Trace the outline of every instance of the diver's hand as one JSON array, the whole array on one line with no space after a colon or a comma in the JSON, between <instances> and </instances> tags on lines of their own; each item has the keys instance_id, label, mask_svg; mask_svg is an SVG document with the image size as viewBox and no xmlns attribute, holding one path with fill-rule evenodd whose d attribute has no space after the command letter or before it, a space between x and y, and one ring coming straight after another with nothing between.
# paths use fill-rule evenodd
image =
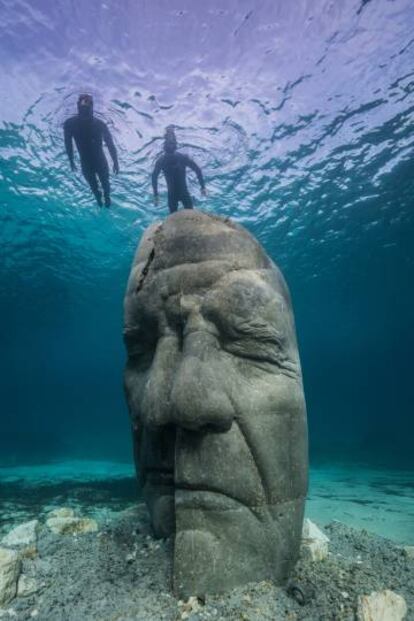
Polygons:
<instances>
[{"instance_id":1,"label":"diver's hand","mask_svg":"<svg viewBox=\"0 0 414 621\"><path fill-rule=\"evenodd\" d=\"M154 201L154 205L157 206L159 205L159 199L158 195L155 195L153 199Z\"/></svg>"},{"instance_id":2,"label":"diver's hand","mask_svg":"<svg viewBox=\"0 0 414 621\"><path fill-rule=\"evenodd\" d=\"M206 188L202 188L201 191L202 195L205 197L209 196L208 195L207 189Z\"/></svg>"},{"instance_id":3,"label":"diver's hand","mask_svg":"<svg viewBox=\"0 0 414 621\"><path fill-rule=\"evenodd\" d=\"M119 173L119 165L117 162L113 164L113 170L114 174L118 175Z\"/></svg>"},{"instance_id":4,"label":"diver's hand","mask_svg":"<svg viewBox=\"0 0 414 621\"><path fill-rule=\"evenodd\" d=\"M75 162L70 162L71 170L73 172L77 171L76 170L76 167Z\"/></svg>"}]
</instances>

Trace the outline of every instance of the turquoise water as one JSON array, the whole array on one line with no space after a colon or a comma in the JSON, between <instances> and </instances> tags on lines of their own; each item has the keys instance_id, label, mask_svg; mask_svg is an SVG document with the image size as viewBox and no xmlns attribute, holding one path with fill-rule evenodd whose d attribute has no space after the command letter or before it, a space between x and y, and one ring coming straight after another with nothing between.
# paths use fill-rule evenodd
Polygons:
<instances>
[{"instance_id":1,"label":"turquoise water","mask_svg":"<svg viewBox=\"0 0 414 621\"><path fill-rule=\"evenodd\" d=\"M0 111L0 260L1 381L0 463L19 468L39 464L80 460L131 463L129 428L123 393L122 299L133 253L144 228L167 213L164 186L159 209L152 204L149 177L166 126L175 123L180 147L195 158L205 173L209 197L201 200L195 178L190 185L198 208L234 218L255 234L286 275L293 298L308 407L312 467L329 468L346 463L351 477L368 476L374 466L393 478L395 472L413 473L413 384L412 380L414 248L414 104L414 10L410 0L270 2L236 1L106 2L0 0L3 28L0 35L2 65ZM79 173L71 174L64 152L61 122L74 112L78 93L84 90L94 93L97 114L108 122L118 148L121 172L113 181L113 207L109 212L97 209ZM413 502L412 488L405 486L403 496ZM334 491L336 477L327 476ZM413 504L402 509L409 516Z\"/></svg>"}]
</instances>

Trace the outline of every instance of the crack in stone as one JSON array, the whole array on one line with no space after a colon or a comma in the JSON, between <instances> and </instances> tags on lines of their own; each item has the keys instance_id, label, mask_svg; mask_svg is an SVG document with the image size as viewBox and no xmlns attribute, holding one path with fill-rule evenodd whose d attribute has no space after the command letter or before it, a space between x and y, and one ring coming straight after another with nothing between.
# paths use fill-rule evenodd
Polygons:
<instances>
[{"instance_id":1,"label":"crack in stone","mask_svg":"<svg viewBox=\"0 0 414 621\"><path fill-rule=\"evenodd\" d=\"M155 247L153 247L150 253L143 269L141 273L140 278L135 291L136 294L141 290L143 286L150 267L152 262L153 262L155 255Z\"/></svg>"},{"instance_id":2,"label":"crack in stone","mask_svg":"<svg viewBox=\"0 0 414 621\"><path fill-rule=\"evenodd\" d=\"M155 250L156 238L162 228L162 224L160 224L154 233L153 239L154 241L153 246L150 252L146 262L142 270L135 292L137 294L143 287L146 278L152 263L155 257Z\"/></svg>"}]
</instances>

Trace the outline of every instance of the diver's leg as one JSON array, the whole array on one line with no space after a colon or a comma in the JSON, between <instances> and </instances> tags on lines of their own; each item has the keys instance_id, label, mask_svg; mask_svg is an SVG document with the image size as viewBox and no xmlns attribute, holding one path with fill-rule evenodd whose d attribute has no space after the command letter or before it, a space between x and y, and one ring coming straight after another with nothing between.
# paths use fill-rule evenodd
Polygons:
<instances>
[{"instance_id":1,"label":"diver's leg","mask_svg":"<svg viewBox=\"0 0 414 621\"><path fill-rule=\"evenodd\" d=\"M193 203L191 195L187 192L184 194L183 195L181 201L185 209L193 209Z\"/></svg>"},{"instance_id":2,"label":"diver's leg","mask_svg":"<svg viewBox=\"0 0 414 621\"><path fill-rule=\"evenodd\" d=\"M177 211L178 207L178 199L174 194L169 192L168 195L168 205L170 213L173 213Z\"/></svg>"},{"instance_id":3,"label":"diver's leg","mask_svg":"<svg viewBox=\"0 0 414 621\"><path fill-rule=\"evenodd\" d=\"M88 183L95 197L97 202L100 207L102 206L102 195L99 189L97 180L96 173L92 168L88 168L84 166L82 168L82 172L85 179Z\"/></svg>"},{"instance_id":4,"label":"diver's leg","mask_svg":"<svg viewBox=\"0 0 414 621\"><path fill-rule=\"evenodd\" d=\"M107 162L105 161L101 162L97 169L97 173L103 190L104 196L105 206L110 208L111 203L110 194L110 190L109 171Z\"/></svg>"}]
</instances>

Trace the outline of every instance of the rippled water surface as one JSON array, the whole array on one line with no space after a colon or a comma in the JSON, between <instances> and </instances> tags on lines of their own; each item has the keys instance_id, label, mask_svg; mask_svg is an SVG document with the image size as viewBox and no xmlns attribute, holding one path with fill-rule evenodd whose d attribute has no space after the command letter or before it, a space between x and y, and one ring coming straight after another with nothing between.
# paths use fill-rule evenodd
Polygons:
<instances>
[{"instance_id":1,"label":"rippled water surface","mask_svg":"<svg viewBox=\"0 0 414 621\"><path fill-rule=\"evenodd\" d=\"M0 449L9 461L60 456L129 456L127 416L122 396L122 297L134 249L145 226L166 215L165 192L159 208L152 204L149 177L166 125L175 123L180 147L194 157L206 175L209 197L201 200L195 179L190 183L198 208L235 218L255 234L284 271L293 295L307 397L313 453L350 449L388 461L412 456L414 224L414 103L414 7L411 0L280 1L258 0L152 1L0 0L1 19L0 136L1 177L0 196L1 239L0 286L2 412ZM70 173L62 138L62 121L75 112L77 93L87 90L94 95L97 114L108 122L118 147L121 171L113 184L113 209L101 212L95 205L79 173Z\"/></svg>"}]
</instances>

